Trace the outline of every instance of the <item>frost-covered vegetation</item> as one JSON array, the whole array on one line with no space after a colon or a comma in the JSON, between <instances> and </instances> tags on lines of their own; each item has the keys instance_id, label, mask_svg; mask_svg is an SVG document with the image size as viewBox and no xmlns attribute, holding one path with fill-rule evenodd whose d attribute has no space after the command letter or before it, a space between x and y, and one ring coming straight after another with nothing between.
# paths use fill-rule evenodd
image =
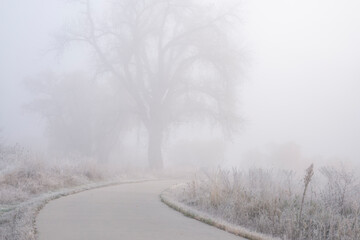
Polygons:
<instances>
[{"instance_id":1,"label":"frost-covered vegetation","mask_svg":"<svg viewBox=\"0 0 360 240\"><path fill-rule=\"evenodd\" d=\"M306 171L305 177L301 178L294 171L279 171L259 169L253 169L243 172L236 169L230 170L219 169L213 172L198 174L185 188L179 189L175 193L178 200L187 205L233 224L239 225L248 229L284 239L350 239L354 240L360 238L360 186L355 174L342 168L324 167L314 171L311 165Z\"/></svg>"},{"instance_id":2,"label":"frost-covered vegetation","mask_svg":"<svg viewBox=\"0 0 360 240\"><path fill-rule=\"evenodd\" d=\"M49 160L44 157L25 149L19 145L8 147L0 146L0 239L9 240L16 240L35 239L36 233L34 226L35 216L40 208L48 201L58 197L96 187L102 186L128 179L138 179L145 176L144 172L140 173L123 168L107 168L105 163L104 165L90 159L85 159L78 156L71 159Z\"/></svg>"},{"instance_id":3,"label":"frost-covered vegetation","mask_svg":"<svg viewBox=\"0 0 360 240\"><path fill-rule=\"evenodd\" d=\"M91 182L104 180L108 177L108 173L104 167L100 167L94 162L82 160L73 162L67 161L60 162L58 161L46 161L26 150L18 145L4 149L0 154L0 188L1 192L0 196L0 204L4 205L13 204L17 204L42 193L52 191L63 188L75 186Z\"/></svg>"}]
</instances>

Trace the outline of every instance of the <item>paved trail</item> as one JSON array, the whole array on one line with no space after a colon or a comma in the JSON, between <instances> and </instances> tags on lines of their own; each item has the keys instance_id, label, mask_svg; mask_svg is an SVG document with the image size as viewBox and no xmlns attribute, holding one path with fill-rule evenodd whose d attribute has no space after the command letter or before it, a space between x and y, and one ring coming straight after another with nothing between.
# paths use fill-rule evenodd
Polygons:
<instances>
[{"instance_id":1,"label":"paved trail","mask_svg":"<svg viewBox=\"0 0 360 240\"><path fill-rule=\"evenodd\" d=\"M192 219L184 216L168 207L160 201L159 195L163 190L177 182L173 180L155 181L139 183L125 184L97 189L91 190L61 198L50 202L40 212L37 218L37 226L40 240L157 240L241 240L241 238Z\"/></svg>"}]
</instances>

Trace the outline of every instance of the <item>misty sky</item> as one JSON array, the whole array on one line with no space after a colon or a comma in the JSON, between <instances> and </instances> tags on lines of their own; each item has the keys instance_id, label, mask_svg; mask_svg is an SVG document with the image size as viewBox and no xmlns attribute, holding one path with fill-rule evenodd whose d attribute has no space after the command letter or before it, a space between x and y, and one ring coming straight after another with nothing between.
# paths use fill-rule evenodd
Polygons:
<instances>
[{"instance_id":1,"label":"misty sky","mask_svg":"<svg viewBox=\"0 0 360 240\"><path fill-rule=\"evenodd\" d=\"M349 1L318 0L292 1L281 0L271 1L257 1L247 1L248 14L245 20L246 34L249 38L248 45L253 59L251 69L248 74L249 78L243 90L243 108L248 124L245 129L245 133L242 138L242 144L253 146L274 142L294 141L298 143L307 154L314 155L321 155L331 157L342 157L360 161L360 45L360 2L355 0Z\"/></svg>"},{"instance_id":2,"label":"misty sky","mask_svg":"<svg viewBox=\"0 0 360 240\"><path fill-rule=\"evenodd\" d=\"M243 24L241 41L244 45L250 62L245 70L246 74L240 95L240 110L245 120L242 134L235 142L242 151L253 148L260 148L269 143L282 143L291 141L299 144L307 155L336 156L354 161L360 161L360 39L360 2L356 0L337 1L329 0L305 0L301 1L289 0L245 0L242 12ZM55 33L70 18L71 7L58 0L0 0L0 127L6 140L11 143L17 142L38 147L43 143L42 130L44 123L37 117L21 107L31 99L22 83L24 78L35 75L45 69L55 67L60 62L49 55L44 55L45 50L49 48L52 40L51 34ZM77 57L70 59L66 58L61 61L66 69L75 67Z\"/></svg>"}]
</instances>

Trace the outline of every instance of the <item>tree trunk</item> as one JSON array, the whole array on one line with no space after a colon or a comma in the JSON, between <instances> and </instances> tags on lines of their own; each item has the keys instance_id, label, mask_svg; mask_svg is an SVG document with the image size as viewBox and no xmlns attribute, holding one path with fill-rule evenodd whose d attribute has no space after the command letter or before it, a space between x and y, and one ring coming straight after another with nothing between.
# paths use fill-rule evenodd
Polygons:
<instances>
[{"instance_id":1,"label":"tree trunk","mask_svg":"<svg viewBox=\"0 0 360 240\"><path fill-rule=\"evenodd\" d=\"M163 169L162 147L163 133L160 127L151 127L148 131L148 159L150 168L155 170L159 170Z\"/></svg>"}]
</instances>

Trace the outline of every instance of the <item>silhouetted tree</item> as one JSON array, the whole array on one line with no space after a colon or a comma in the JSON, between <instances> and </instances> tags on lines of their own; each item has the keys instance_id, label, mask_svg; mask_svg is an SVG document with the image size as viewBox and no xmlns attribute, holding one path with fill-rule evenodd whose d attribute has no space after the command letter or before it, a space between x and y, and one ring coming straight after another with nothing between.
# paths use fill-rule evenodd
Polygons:
<instances>
[{"instance_id":1,"label":"silhouetted tree","mask_svg":"<svg viewBox=\"0 0 360 240\"><path fill-rule=\"evenodd\" d=\"M214 4L206 5L200 1L190 0L127 0L115 1L111 6L111 14L99 19L91 0L79 1L85 8L84 17L76 28L71 28L59 36L59 43L64 46L71 42L76 41L87 44L95 54L98 62L97 72L112 78L114 85L132 101L133 112L143 124L148 134L148 159L151 168L158 169L163 168L162 149L164 133L173 123L182 123L187 122L194 117L204 117L214 123L218 123L226 133L232 133L231 127L237 120L233 107L234 88L239 79L240 68L242 56L235 45L230 39L230 28L236 26L237 16L232 13L235 8L228 8L223 11Z\"/></svg>"},{"instance_id":2,"label":"silhouetted tree","mask_svg":"<svg viewBox=\"0 0 360 240\"><path fill-rule=\"evenodd\" d=\"M120 100L121 95L114 95L113 91L109 91L107 84L99 84L80 73L73 73L61 75L57 75L53 73L45 73L26 81L26 85L36 97L33 101L25 107L41 115L46 121L46 133L49 143L49 150L56 155L61 156L77 155L94 158L102 162L106 162L113 147L117 142L120 133L127 125L128 120L126 118L128 110L124 109L128 104Z\"/></svg>"}]
</instances>

